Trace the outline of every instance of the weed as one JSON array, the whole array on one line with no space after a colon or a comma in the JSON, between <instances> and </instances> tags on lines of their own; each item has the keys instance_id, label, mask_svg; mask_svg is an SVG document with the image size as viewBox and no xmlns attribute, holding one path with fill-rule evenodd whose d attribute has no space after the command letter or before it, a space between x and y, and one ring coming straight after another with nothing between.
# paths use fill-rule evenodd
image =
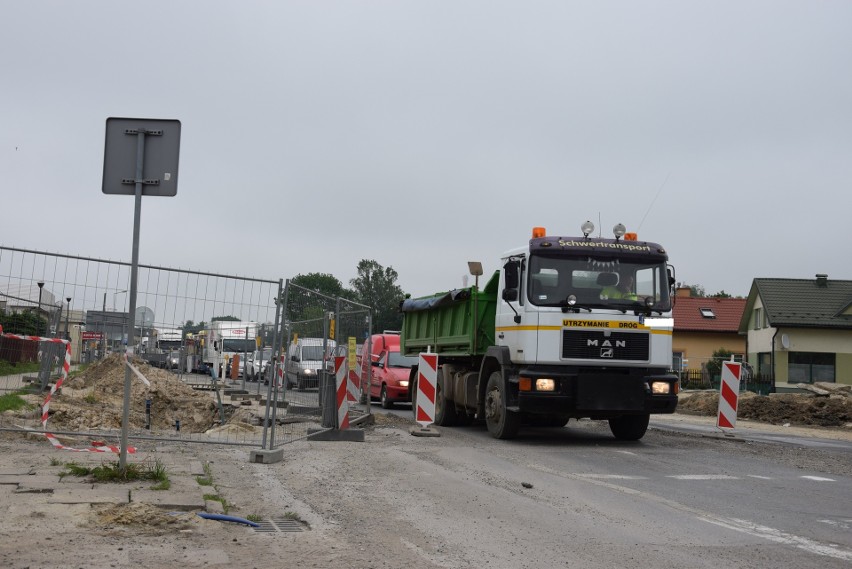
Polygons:
<instances>
[{"instance_id":1,"label":"weed","mask_svg":"<svg viewBox=\"0 0 852 569\"><path fill-rule=\"evenodd\" d=\"M299 514L291 511L286 511L283 516L285 519L292 520L301 521L301 518Z\"/></svg>"},{"instance_id":2,"label":"weed","mask_svg":"<svg viewBox=\"0 0 852 569\"><path fill-rule=\"evenodd\" d=\"M262 517L256 514L250 514L245 518L248 520L256 523L261 521Z\"/></svg>"},{"instance_id":3,"label":"weed","mask_svg":"<svg viewBox=\"0 0 852 569\"><path fill-rule=\"evenodd\" d=\"M209 463L205 463L204 466L205 477L199 476L196 477L197 483L202 486L212 486L218 493L218 489L213 483L212 470ZM221 502L224 511L227 515L229 508L227 501L222 497L217 494L205 494L204 497L205 500Z\"/></svg>"},{"instance_id":4,"label":"weed","mask_svg":"<svg viewBox=\"0 0 852 569\"><path fill-rule=\"evenodd\" d=\"M92 474L92 469L88 467L78 464L74 462L70 462L65 464L65 470L60 473L60 477L66 476L68 475L78 477L82 477L87 476Z\"/></svg>"},{"instance_id":5,"label":"weed","mask_svg":"<svg viewBox=\"0 0 852 569\"><path fill-rule=\"evenodd\" d=\"M90 393L83 397L83 399L86 403L93 404L97 404L98 400L94 393Z\"/></svg>"},{"instance_id":6,"label":"weed","mask_svg":"<svg viewBox=\"0 0 852 569\"><path fill-rule=\"evenodd\" d=\"M160 482L152 486L151 489L157 491L162 490L166 490L170 489L170 482L167 478L166 480Z\"/></svg>"},{"instance_id":7,"label":"weed","mask_svg":"<svg viewBox=\"0 0 852 569\"><path fill-rule=\"evenodd\" d=\"M122 471L119 462L104 463L94 468L85 467L72 462L65 464L65 471L60 473L60 478L69 475L78 477L89 476L96 482L125 482L137 480L147 480L158 482L162 489L167 489L170 484L165 467L159 460L155 460L153 464L148 465L133 463L126 464Z\"/></svg>"},{"instance_id":8,"label":"weed","mask_svg":"<svg viewBox=\"0 0 852 569\"><path fill-rule=\"evenodd\" d=\"M32 407L22 398L21 398L19 393L8 393L0 396L0 412L11 411L15 411L24 408Z\"/></svg>"},{"instance_id":9,"label":"weed","mask_svg":"<svg viewBox=\"0 0 852 569\"><path fill-rule=\"evenodd\" d=\"M50 466L58 466L62 464L60 460L58 458L52 457L50 460Z\"/></svg>"}]
</instances>

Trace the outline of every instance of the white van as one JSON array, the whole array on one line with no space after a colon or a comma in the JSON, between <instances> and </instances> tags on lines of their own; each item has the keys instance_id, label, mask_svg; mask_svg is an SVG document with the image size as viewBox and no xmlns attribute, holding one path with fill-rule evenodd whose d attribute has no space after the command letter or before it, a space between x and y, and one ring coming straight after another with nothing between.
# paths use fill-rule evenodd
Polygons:
<instances>
[{"instance_id":1,"label":"white van","mask_svg":"<svg viewBox=\"0 0 852 569\"><path fill-rule=\"evenodd\" d=\"M291 342L288 348L285 369L287 381L287 387L295 387L300 391L310 387L318 388L319 372L323 367L323 362L326 362L326 370L333 371L332 357L336 348L336 342L332 340L326 340L326 354L323 353L324 340L320 338L298 338L295 342Z\"/></svg>"}]
</instances>

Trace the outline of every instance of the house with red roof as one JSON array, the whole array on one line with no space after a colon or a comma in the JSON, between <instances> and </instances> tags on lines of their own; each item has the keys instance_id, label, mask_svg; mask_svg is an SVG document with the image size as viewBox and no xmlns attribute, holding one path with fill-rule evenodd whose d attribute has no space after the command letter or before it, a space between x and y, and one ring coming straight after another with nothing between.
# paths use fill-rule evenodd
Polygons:
<instances>
[{"instance_id":1,"label":"house with red roof","mask_svg":"<svg viewBox=\"0 0 852 569\"><path fill-rule=\"evenodd\" d=\"M738 298L692 297L690 287L677 288L673 311L674 322L673 335L673 371L685 371L693 375L703 369L712 358L714 352L723 348L732 352L738 361L742 361L746 353L746 337L738 332L747 300Z\"/></svg>"}]
</instances>

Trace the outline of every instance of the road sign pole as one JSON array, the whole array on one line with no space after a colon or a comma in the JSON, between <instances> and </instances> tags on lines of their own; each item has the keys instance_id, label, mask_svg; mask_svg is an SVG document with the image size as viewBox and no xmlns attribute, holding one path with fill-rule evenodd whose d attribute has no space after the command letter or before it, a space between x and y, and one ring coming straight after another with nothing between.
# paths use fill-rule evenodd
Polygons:
<instances>
[{"instance_id":1,"label":"road sign pole","mask_svg":"<svg viewBox=\"0 0 852 569\"><path fill-rule=\"evenodd\" d=\"M144 164L145 130L141 128L136 132L137 140L134 219L130 289L129 311L127 317L128 319L135 318L137 295L137 282L142 195ZM119 467L122 472L126 467L131 387L131 371L129 366L125 366L125 372L122 423ZM127 357L133 354L135 343L135 320L130 320L128 339L126 350Z\"/></svg>"},{"instance_id":2,"label":"road sign pole","mask_svg":"<svg viewBox=\"0 0 852 569\"><path fill-rule=\"evenodd\" d=\"M179 157L180 121L137 118L107 118L102 190L104 194L127 195L135 196L132 256L129 297L129 311L124 320L129 329L125 358L132 356L135 349L135 317L137 298L137 285L141 207L142 195L175 196L177 192L177 184ZM126 462L131 386L131 370L126 365L125 376L119 466L123 471L126 467ZM151 175L145 178L145 163L146 157ZM158 141L150 145L146 153L146 142ZM129 172L135 172L133 179L128 176ZM143 316L142 328L146 327Z\"/></svg>"}]
</instances>

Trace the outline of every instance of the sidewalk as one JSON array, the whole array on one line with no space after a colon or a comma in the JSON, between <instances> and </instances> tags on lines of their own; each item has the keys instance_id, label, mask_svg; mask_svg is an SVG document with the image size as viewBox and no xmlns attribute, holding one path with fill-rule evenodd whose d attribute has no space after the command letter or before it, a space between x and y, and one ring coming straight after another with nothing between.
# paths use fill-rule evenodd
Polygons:
<instances>
[{"instance_id":1,"label":"sidewalk","mask_svg":"<svg viewBox=\"0 0 852 569\"><path fill-rule=\"evenodd\" d=\"M834 428L791 425L776 425L745 419L737 419L736 427L733 431L733 435L762 434L792 436L852 442L852 427ZM722 432L716 428L716 416L693 415L682 413L651 415L651 426L670 426L675 428L687 426L696 426Z\"/></svg>"},{"instance_id":2,"label":"sidewalk","mask_svg":"<svg viewBox=\"0 0 852 569\"><path fill-rule=\"evenodd\" d=\"M201 486L197 480L207 476L201 461L188 457L184 458L170 449L165 452L141 452L127 455L127 465L137 464L145 468L151 467L158 462L164 467L169 481L168 488L163 490L150 489L157 483L146 480L140 480L123 483L99 483L86 481L90 477L79 477L68 474L60 476L69 462L90 468L119 462L119 456L108 453L80 452L54 452L44 439L44 455L35 456L39 448L39 442L31 439L26 442L33 460L24 461L9 449L0 460L0 485L3 489L4 501L11 507L32 508L34 499L40 503L72 506L83 504L121 504L136 503L147 504L168 511L224 513L220 501L205 500L204 496L215 494L216 490L211 485Z\"/></svg>"}]
</instances>

